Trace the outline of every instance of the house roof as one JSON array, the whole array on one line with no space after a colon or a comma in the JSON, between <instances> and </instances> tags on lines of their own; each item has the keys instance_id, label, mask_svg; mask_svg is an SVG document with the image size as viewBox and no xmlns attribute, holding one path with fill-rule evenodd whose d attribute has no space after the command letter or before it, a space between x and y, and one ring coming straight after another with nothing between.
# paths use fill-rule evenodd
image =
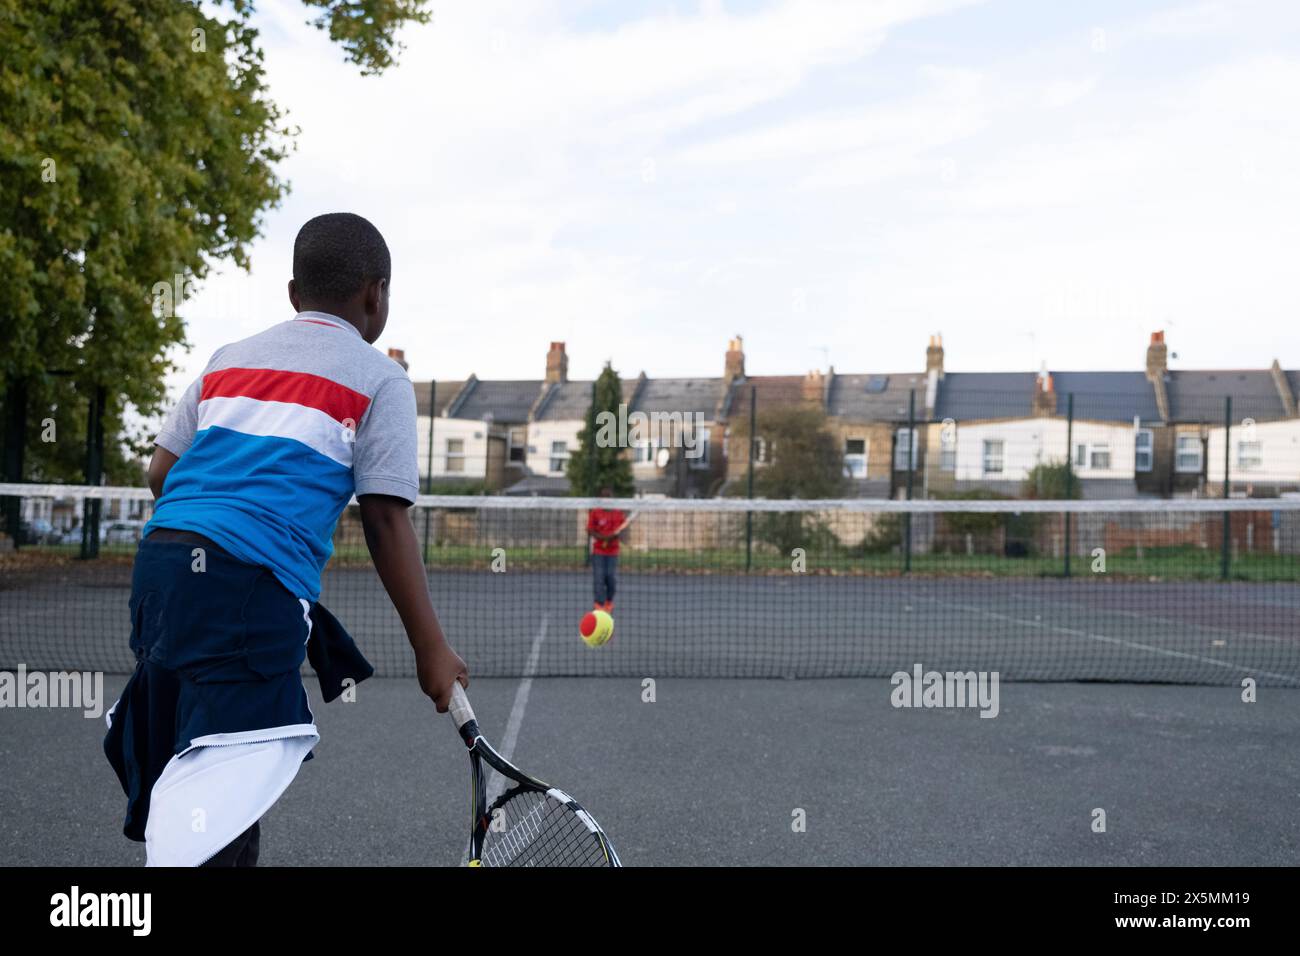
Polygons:
<instances>
[{"instance_id":1,"label":"house roof","mask_svg":"<svg viewBox=\"0 0 1300 956\"><path fill-rule=\"evenodd\" d=\"M947 373L939 384L935 415L937 419L951 418L958 421L985 419L1022 418L1032 416L1032 398L1034 393L1036 373Z\"/></svg>"},{"instance_id":2,"label":"house roof","mask_svg":"<svg viewBox=\"0 0 1300 956\"><path fill-rule=\"evenodd\" d=\"M1136 416L1145 421L1159 421L1154 389L1141 372L1051 371L1050 375L1056 398L1055 408L1057 416L1068 414L1069 396L1074 394L1074 415L1076 419L1129 422ZM1036 389L1037 373L948 373L941 382L935 418L961 420L1024 418L1033 416L1033 399Z\"/></svg>"},{"instance_id":3,"label":"house roof","mask_svg":"<svg viewBox=\"0 0 1300 956\"><path fill-rule=\"evenodd\" d=\"M1286 412L1271 373L1267 370L1180 370L1167 373L1166 386L1169 397L1171 419L1176 421L1221 423L1226 411L1226 397L1232 396L1232 419L1252 418L1258 421L1274 420L1286 417ZM1284 372L1295 396L1296 371Z\"/></svg>"},{"instance_id":4,"label":"house roof","mask_svg":"<svg viewBox=\"0 0 1300 956\"><path fill-rule=\"evenodd\" d=\"M432 383L427 381L413 383L416 395L417 415L427 417L430 413L429 407L430 403L431 385L435 394L435 402L434 415L441 415L454 400L465 384L465 381L439 381Z\"/></svg>"},{"instance_id":5,"label":"house roof","mask_svg":"<svg viewBox=\"0 0 1300 956\"><path fill-rule=\"evenodd\" d=\"M800 404L805 401L807 379L803 376L752 376L736 378L728 385L723 378L647 378L643 376L622 379L622 395L630 411L682 413L723 420L748 414L750 388L756 389L759 409ZM535 421L581 420L589 408L593 383L589 380L547 384L539 380L480 380L473 376L463 382L437 382L435 414L465 419L517 424ZM1223 420L1226 396L1233 397L1232 418L1265 421L1286 418L1286 409L1271 370L1176 370L1164 376L1171 422L1217 422ZM1057 416L1065 416L1069 396L1073 393L1075 419L1131 422L1135 416L1145 422L1160 422L1155 389L1142 371L1052 371ZM939 383L934 419L976 420L1032 418L1037 372L949 372ZM827 374L824 394L828 416L853 421L906 421L910 392L916 391L916 417L924 421L927 380L924 372L879 374ZM429 414L429 382L415 383L418 414ZM1300 399L1300 370L1281 371L1295 399Z\"/></svg>"},{"instance_id":6,"label":"house roof","mask_svg":"<svg viewBox=\"0 0 1300 956\"><path fill-rule=\"evenodd\" d=\"M724 399L720 419L748 415L751 392L752 388L758 409L801 404L804 400L804 376L743 376L733 380Z\"/></svg>"},{"instance_id":7,"label":"house roof","mask_svg":"<svg viewBox=\"0 0 1300 956\"><path fill-rule=\"evenodd\" d=\"M533 421L568 421L585 420L592 401L594 382L590 380L580 381L569 381L547 385L533 412ZM622 400L630 404L639 380L634 378L620 379Z\"/></svg>"},{"instance_id":8,"label":"house roof","mask_svg":"<svg viewBox=\"0 0 1300 956\"><path fill-rule=\"evenodd\" d=\"M540 394L543 383L539 380L481 380L471 377L454 400L444 411L447 416L462 419L491 421L499 423L526 423L529 419L529 413Z\"/></svg>"},{"instance_id":9,"label":"house roof","mask_svg":"<svg viewBox=\"0 0 1300 956\"><path fill-rule=\"evenodd\" d=\"M915 392L915 414L918 419L925 419L926 377L923 373L896 373L876 375L856 374L835 374L831 379L826 409L830 416L859 421L904 421L908 420L910 396Z\"/></svg>"},{"instance_id":10,"label":"house roof","mask_svg":"<svg viewBox=\"0 0 1300 956\"><path fill-rule=\"evenodd\" d=\"M1087 420L1131 422L1135 416L1146 422L1159 421L1160 417L1154 389L1143 372L1113 372L1063 371L1050 373L1057 396L1057 414L1063 416L1068 413L1069 395L1074 394L1074 418Z\"/></svg>"},{"instance_id":11,"label":"house roof","mask_svg":"<svg viewBox=\"0 0 1300 956\"><path fill-rule=\"evenodd\" d=\"M724 380L720 378L648 378L637 395L633 410L647 413L662 412L678 412L692 416L701 415L705 420L712 421L715 417L724 394Z\"/></svg>"}]
</instances>

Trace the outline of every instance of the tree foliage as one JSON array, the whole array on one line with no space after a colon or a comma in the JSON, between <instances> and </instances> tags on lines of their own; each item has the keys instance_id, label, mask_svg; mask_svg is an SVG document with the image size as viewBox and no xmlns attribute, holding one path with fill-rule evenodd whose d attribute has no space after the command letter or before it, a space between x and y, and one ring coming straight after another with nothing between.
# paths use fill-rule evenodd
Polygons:
<instances>
[{"instance_id":1,"label":"tree foliage","mask_svg":"<svg viewBox=\"0 0 1300 956\"><path fill-rule=\"evenodd\" d=\"M156 308L155 285L196 284L222 259L247 269L250 243L259 235L264 212L277 205L288 189L275 167L290 151L294 133L269 95L250 2L239 0L214 7L187 0L0 0L0 249L0 398L27 395L20 437L26 450L25 478L75 481L83 468L87 404L98 388L105 388L105 465L110 478L121 480L130 472L123 423L156 414L165 398L164 381L174 349L186 343L180 301L170 310ZM306 0L322 10L316 26L329 31L364 72L378 72L392 62L395 29L403 22L422 20L423 0ZM42 440L42 422L53 420L56 440Z\"/></svg>"},{"instance_id":2,"label":"tree foliage","mask_svg":"<svg viewBox=\"0 0 1300 956\"><path fill-rule=\"evenodd\" d=\"M767 410L757 415L756 430L763 452L763 460L755 464L754 493L756 497L779 499L819 499L840 497L845 489L844 465L839 443L829 429L825 411L810 405L787 405ZM754 537L785 555L797 547L809 551L823 551L834 547L837 539L824 522L807 513L758 513L753 516ZM730 446L742 461L748 461L750 424L747 417L734 421L731 429ZM733 483L732 494L747 494L748 481Z\"/></svg>"},{"instance_id":3,"label":"tree foliage","mask_svg":"<svg viewBox=\"0 0 1300 956\"><path fill-rule=\"evenodd\" d=\"M1021 497L1028 499L1076 499L1081 497L1080 483L1072 474L1071 467L1068 461L1050 461L1036 464L1027 474L1022 484Z\"/></svg>"},{"instance_id":4,"label":"tree foliage","mask_svg":"<svg viewBox=\"0 0 1300 956\"><path fill-rule=\"evenodd\" d=\"M630 461L618 443L604 444L594 441L600 430L597 423L599 413L610 413L618 419L619 407L623 400L621 379L608 362L596 381L593 400L588 409L584 424L578 435L578 448L571 453L566 469L572 496L587 497L598 495L602 487L609 486L617 497L630 497L635 491Z\"/></svg>"}]
</instances>

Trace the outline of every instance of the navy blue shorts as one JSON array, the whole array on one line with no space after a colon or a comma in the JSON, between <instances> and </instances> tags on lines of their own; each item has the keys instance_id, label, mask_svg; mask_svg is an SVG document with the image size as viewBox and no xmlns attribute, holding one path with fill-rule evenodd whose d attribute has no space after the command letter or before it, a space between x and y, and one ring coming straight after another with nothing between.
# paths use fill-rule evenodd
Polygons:
<instances>
[{"instance_id":1,"label":"navy blue shorts","mask_svg":"<svg viewBox=\"0 0 1300 956\"><path fill-rule=\"evenodd\" d=\"M217 733L232 733L314 723L300 674L310 630L304 607L266 568L247 564L214 547L203 547L205 566L198 568L194 545L145 539L136 554L130 603L132 620L131 645L138 663L111 715L104 749L129 799L124 834L143 842L151 789L172 757L189 749L194 739Z\"/></svg>"}]
</instances>

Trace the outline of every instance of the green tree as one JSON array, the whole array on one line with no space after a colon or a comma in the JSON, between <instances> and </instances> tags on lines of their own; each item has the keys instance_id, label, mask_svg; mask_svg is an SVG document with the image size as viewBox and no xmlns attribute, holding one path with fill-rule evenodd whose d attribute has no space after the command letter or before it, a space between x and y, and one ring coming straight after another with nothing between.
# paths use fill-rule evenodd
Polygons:
<instances>
[{"instance_id":1,"label":"green tree","mask_svg":"<svg viewBox=\"0 0 1300 956\"><path fill-rule=\"evenodd\" d=\"M1070 465L1067 461L1050 461L1035 465L1028 473L1022 483L1021 497L1028 499L1079 499L1081 495L1078 478L1073 477Z\"/></svg>"},{"instance_id":2,"label":"green tree","mask_svg":"<svg viewBox=\"0 0 1300 956\"><path fill-rule=\"evenodd\" d=\"M806 405L777 406L758 415L756 429L763 451L763 460L755 465L754 492L756 497L776 499L819 499L840 497L845 489L844 465L839 443L829 429L825 413L817 407ZM821 551L833 548L838 541L827 525L810 513L756 513L753 524L755 538L786 555L795 547ZM747 462L749 443L749 420L743 418L733 424L730 445ZM746 480L732 485L732 494L747 495L748 484Z\"/></svg>"},{"instance_id":3,"label":"green tree","mask_svg":"<svg viewBox=\"0 0 1300 956\"><path fill-rule=\"evenodd\" d=\"M817 407L805 405L786 405L759 413L756 428L765 459L755 467L754 496L778 499L801 499L834 498L842 495L845 489L844 466L840 446L829 429L826 414ZM743 462L748 461L749 423L747 416L732 422L730 446ZM744 482L732 491L744 495L748 490Z\"/></svg>"},{"instance_id":4,"label":"green tree","mask_svg":"<svg viewBox=\"0 0 1300 956\"><path fill-rule=\"evenodd\" d=\"M608 436L610 429L600 427L601 422L610 420L600 417L602 413L613 416L613 421L617 423L622 400L622 385L617 373L608 362L596 381L593 400L588 409L584 424L578 435L578 448L573 451L567 463L566 470L572 495L582 497L596 496L604 486L611 486L616 497L630 497L634 492L634 484L630 462L617 440L607 441L601 440L602 432Z\"/></svg>"},{"instance_id":5,"label":"green tree","mask_svg":"<svg viewBox=\"0 0 1300 956\"><path fill-rule=\"evenodd\" d=\"M11 476L45 480L77 480L84 472L88 403L102 395L105 468L110 480L140 480L130 453L144 451L143 434L127 434L126 421L156 416L163 402L171 352L185 342L180 300L167 303L156 287L191 289L222 259L247 269L249 246L260 232L264 211L277 205L288 188L275 171L292 146L294 131L268 95L252 2L240 0L214 5L182 0L0 0L0 255L0 398L5 471ZM363 73L379 72L392 63L396 30L405 22L426 22L425 0L305 0L320 11L314 25L328 32Z\"/></svg>"}]
</instances>

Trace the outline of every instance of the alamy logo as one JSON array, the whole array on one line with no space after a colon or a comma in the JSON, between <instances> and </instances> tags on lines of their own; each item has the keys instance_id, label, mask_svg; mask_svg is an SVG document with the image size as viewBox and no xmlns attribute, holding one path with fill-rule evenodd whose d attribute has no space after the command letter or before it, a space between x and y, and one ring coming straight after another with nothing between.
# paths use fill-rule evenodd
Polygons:
<instances>
[{"instance_id":1,"label":"alamy logo","mask_svg":"<svg viewBox=\"0 0 1300 956\"><path fill-rule=\"evenodd\" d=\"M981 719L996 717L999 711L999 672L951 672L925 671L922 664L916 663L911 674L900 670L891 676L891 683L894 687L890 699L895 708L958 708L979 707Z\"/></svg>"},{"instance_id":2,"label":"alamy logo","mask_svg":"<svg viewBox=\"0 0 1300 956\"><path fill-rule=\"evenodd\" d=\"M86 718L98 718L103 712L103 672L28 672L23 663L14 671L0 671L0 708L81 708Z\"/></svg>"},{"instance_id":3,"label":"alamy logo","mask_svg":"<svg viewBox=\"0 0 1300 956\"><path fill-rule=\"evenodd\" d=\"M683 448L685 458L697 459L703 456L706 437L705 417L702 413L662 412L647 413L638 411L629 413L625 403L620 403L617 414L606 410L598 412L596 416L596 442L599 447L613 447L624 448L647 443L657 438L660 448L669 445Z\"/></svg>"},{"instance_id":4,"label":"alamy logo","mask_svg":"<svg viewBox=\"0 0 1300 956\"><path fill-rule=\"evenodd\" d=\"M83 927L130 927L134 936L148 936L151 930L151 893L82 893L77 885L73 885L68 893L57 893L51 897L50 925L56 927L68 928Z\"/></svg>"}]
</instances>

